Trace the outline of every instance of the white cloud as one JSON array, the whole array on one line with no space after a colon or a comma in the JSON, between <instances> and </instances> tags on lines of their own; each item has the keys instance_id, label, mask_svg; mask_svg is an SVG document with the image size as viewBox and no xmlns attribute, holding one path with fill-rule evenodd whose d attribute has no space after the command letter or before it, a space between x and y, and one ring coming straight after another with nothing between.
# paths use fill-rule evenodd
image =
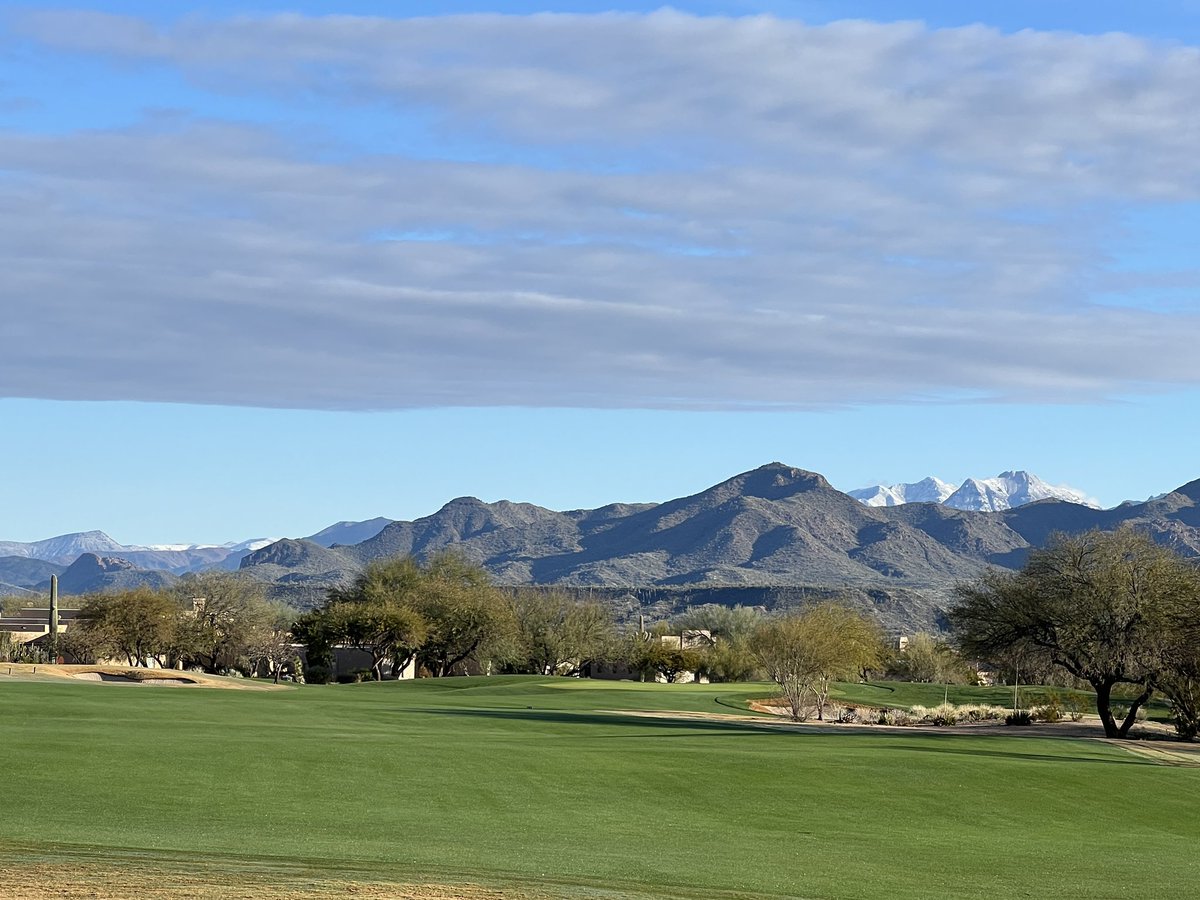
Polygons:
<instances>
[{"instance_id":1,"label":"white cloud","mask_svg":"<svg viewBox=\"0 0 1200 900\"><path fill-rule=\"evenodd\" d=\"M264 95L295 115L319 117L330 103L400 120L433 114L445 139L495 151L483 162L349 146L336 159L261 127L194 119L64 135L0 134L0 260L10 315L0 393L11 396L144 399L334 408L477 404L717 407L832 404L944 396L1068 401L1193 382L1200 316L1092 304L1091 297L1155 284L1158 272L1108 274L1104 247L1118 212L1131 205L1200 200L1200 53L1120 35L1096 37L848 22L817 28L770 18L706 19L667 11L647 16L479 16L402 20L297 17L185 21L164 32L138 20L79 13L26 15L16 26L37 41L65 49L176 68L210 91ZM316 92L326 99L312 107L295 100Z\"/></svg>"}]
</instances>

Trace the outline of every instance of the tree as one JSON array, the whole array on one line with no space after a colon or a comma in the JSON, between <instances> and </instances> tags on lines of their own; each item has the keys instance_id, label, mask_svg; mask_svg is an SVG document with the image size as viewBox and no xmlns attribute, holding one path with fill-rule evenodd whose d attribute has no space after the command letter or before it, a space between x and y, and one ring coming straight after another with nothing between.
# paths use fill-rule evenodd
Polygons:
<instances>
[{"instance_id":1,"label":"tree","mask_svg":"<svg viewBox=\"0 0 1200 900\"><path fill-rule=\"evenodd\" d=\"M264 586L259 582L237 574L219 571L210 571L186 575L175 588L175 594L181 605L191 604L193 610L180 651L189 663L200 665L205 671L217 673L234 668L251 668L251 657L278 627L281 614L280 606L266 600Z\"/></svg>"},{"instance_id":2,"label":"tree","mask_svg":"<svg viewBox=\"0 0 1200 900\"><path fill-rule=\"evenodd\" d=\"M701 667L704 657L703 651L696 649L686 649L671 641L674 636L667 634L667 627L663 622L651 632L637 632L628 635L618 652L621 659L643 680L660 675L669 683L675 683L683 673L694 673Z\"/></svg>"},{"instance_id":3,"label":"tree","mask_svg":"<svg viewBox=\"0 0 1200 900\"><path fill-rule=\"evenodd\" d=\"M856 678L862 670L878 665L883 655L882 635L876 622L838 604L822 604L803 611L769 620L759 627L754 638L754 650L767 674L780 688L793 719L800 722L806 710L805 699L811 694L816 706L818 719L822 720L831 684L834 680Z\"/></svg>"},{"instance_id":4,"label":"tree","mask_svg":"<svg viewBox=\"0 0 1200 900\"><path fill-rule=\"evenodd\" d=\"M1018 573L988 572L974 583L957 586L956 603L948 615L965 653L985 659L1006 652L1025 650L1046 654L1053 663L1088 683L1096 693L1096 708L1108 737L1124 737L1136 720L1136 714L1171 671L1172 649L1179 646L1179 611L1195 609L1200 596L1200 575L1194 566L1144 535L1125 529L1115 532L1094 531L1074 537L1055 535L1046 548L1032 552L1024 568ZM1113 711L1113 688L1121 684L1133 685L1138 691L1120 722Z\"/></svg>"},{"instance_id":5,"label":"tree","mask_svg":"<svg viewBox=\"0 0 1200 900\"><path fill-rule=\"evenodd\" d=\"M1194 740L1200 730L1200 598L1190 598L1181 593L1168 603L1167 615L1170 634L1165 650L1166 667L1159 679L1158 686L1167 698L1174 714L1177 732L1181 740Z\"/></svg>"},{"instance_id":6,"label":"tree","mask_svg":"<svg viewBox=\"0 0 1200 900\"><path fill-rule=\"evenodd\" d=\"M718 641L743 644L748 643L763 620L763 613L757 608L738 605L732 607L709 603L692 607L675 617L672 621L673 628L679 631L707 631Z\"/></svg>"},{"instance_id":7,"label":"tree","mask_svg":"<svg viewBox=\"0 0 1200 900\"><path fill-rule=\"evenodd\" d=\"M414 608L428 621L428 631L418 656L435 676L447 676L459 664L472 659L480 663L512 655L516 624L512 604L507 597L493 587L487 572L453 553L442 553L431 558L423 568L420 586L413 596Z\"/></svg>"},{"instance_id":8,"label":"tree","mask_svg":"<svg viewBox=\"0 0 1200 900\"><path fill-rule=\"evenodd\" d=\"M148 666L151 659L164 666L184 646L186 629L183 607L169 594L145 587L115 593L91 595L84 599L72 627L78 645L94 656L123 656L130 666Z\"/></svg>"},{"instance_id":9,"label":"tree","mask_svg":"<svg viewBox=\"0 0 1200 900\"><path fill-rule=\"evenodd\" d=\"M382 663L390 658L397 677L409 665L428 635L429 622L419 609L419 596L427 580L427 574L412 557L395 557L370 563L364 573L357 577L348 590L332 592L331 613L339 624L338 629L343 643L370 653L376 680L382 680Z\"/></svg>"},{"instance_id":10,"label":"tree","mask_svg":"<svg viewBox=\"0 0 1200 900\"><path fill-rule=\"evenodd\" d=\"M433 557L424 566L411 557L397 557L372 563L349 587L331 590L323 607L299 617L293 629L297 639L307 644L310 666L326 664L337 644L369 652L376 678L382 678L382 662L391 656L394 671L399 672L416 656L436 676L446 675L469 658L482 662L511 655L515 625L511 602L492 586L486 572L447 552Z\"/></svg>"},{"instance_id":11,"label":"tree","mask_svg":"<svg viewBox=\"0 0 1200 900\"><path fill-rule=\"evenodd\" d=\"M248 636L244 646L250 674L256 674L263 668L274 677L274 682L278 684L284 668L289 663L295 671L296 654L293 645L294 637L291 631L291 624L295 614L293 608L281 603L275 603L270 605L274 612L270 619L265 621Z\"/></svg>"},{"instance_id":12,"label":"tree","mask_svg":"<svg viewBox=\"0 0 1200 900\"><path fill-rule=\"evenodd\" d=\"M523 591L514 598L513 607L516 625L514 667L518 671L549 675L576 675L589 663L606 655L616 638L611 610L600 603L579 601L560 591Z\"/></svg>"},{"instance_id":13,"label":"tree","mask_svg":"<svg viewBox=\"0 0 1200 900\"><path fill-rule=\"evenodd\" d=\"M688 609L673 620L673 628L683 634L688 631L707 631L711 636L710 646L702 649L697 671L716 683L751 680L758 671L758 661L750 646L756 630L763 622L763 613L757 608L738 605L731 607L715 604L703 604Z\"/></svg>"},{"instance_id":14,"label":"tree","mask_svg":"<svg viewBox=\"0 0 1200 900\"><path fill-rule=\"evenodd\" d=\"M903 651L894 658L894 674L903 680L914 682L944 684L966 684L972 681L972 673L969 666L953 648L925 632L919 632L909 638Z\"/></svg>"}]
</instances>

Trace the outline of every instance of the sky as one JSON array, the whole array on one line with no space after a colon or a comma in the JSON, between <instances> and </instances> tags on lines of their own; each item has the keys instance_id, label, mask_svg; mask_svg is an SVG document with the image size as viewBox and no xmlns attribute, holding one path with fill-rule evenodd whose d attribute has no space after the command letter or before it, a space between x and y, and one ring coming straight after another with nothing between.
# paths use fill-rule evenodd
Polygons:
<instances>
[{"instance_id":1,"label":"sky","mask_svg":"<svg viewBox=\"0 0 1200 900\"><path fill-rule=\"evenodd\" d=\"M622 2L81 2L2 5L0 20L0 540L31 540L97 528L126 543L213 542L310 534L337 520L428 515L456 496L520 500L563 509L680 497L772 460L820 472L841 490L936 476L955 482L1017 468L1081 489L1105 506L1166 491L1200 476L1193 450L1200 430L1200 262L1200 2L680 2L670 7Z\"/></svg>"}]
</instances>

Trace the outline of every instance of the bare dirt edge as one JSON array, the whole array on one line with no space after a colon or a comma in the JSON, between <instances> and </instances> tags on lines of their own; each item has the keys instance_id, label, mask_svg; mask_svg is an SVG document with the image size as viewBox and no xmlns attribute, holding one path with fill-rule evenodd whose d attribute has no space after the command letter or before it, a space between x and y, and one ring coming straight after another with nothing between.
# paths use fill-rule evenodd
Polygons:
<instances>
[{"instance_id":1,"label":"bare dirt edge","mask_svg":"<svg viewBox=\"0 0 1200 900\"><path fill-rule=\"evenodd\" d=\"M183 900L319 900L332 897L354 897L366 900L535 900L541 900L545 895L486 888L470 884L417 884L240 873L185 872L131 864L30 862L26 863L0 863L0 900Z\"/></svg>"}]
</instances>

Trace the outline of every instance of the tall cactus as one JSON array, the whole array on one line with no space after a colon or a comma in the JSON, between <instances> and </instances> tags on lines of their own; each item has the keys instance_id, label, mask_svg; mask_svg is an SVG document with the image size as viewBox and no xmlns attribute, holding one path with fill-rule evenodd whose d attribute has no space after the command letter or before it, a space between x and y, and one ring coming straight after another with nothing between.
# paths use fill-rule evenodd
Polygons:
<instances>
[{"instance_id":1,"label":"tall cactus","mask_svg":"<svg viewBox=\"0 0 1200 900\"><path fill-rule=\"evenodd\" d=\"M55 664L58 660L59 640L59 613L58 576L52 574L50 580L50 604L48 625L49 629L49 647L50 661Z\"/></svg>"}]
</instances>

